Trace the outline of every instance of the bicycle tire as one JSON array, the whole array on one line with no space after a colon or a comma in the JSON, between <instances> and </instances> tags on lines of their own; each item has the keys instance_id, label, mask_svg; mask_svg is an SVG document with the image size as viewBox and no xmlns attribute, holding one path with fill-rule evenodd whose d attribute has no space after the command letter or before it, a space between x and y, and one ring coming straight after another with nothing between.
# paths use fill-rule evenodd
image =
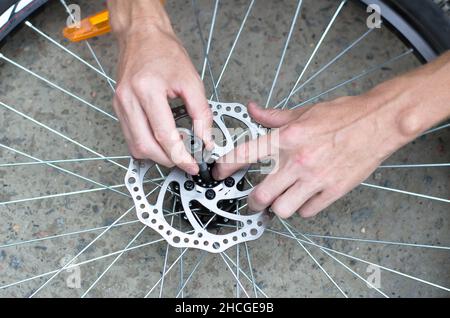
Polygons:
<instances>
[{"instance_id":1,"label":"bicycle tire","mask_svg":"<svg viewBox=\"0 0 450 318\"><path fill-rule=\"evenodd\" d=\"M49 0L6 0L1 2L0 3L0 42L23 21L48 1Z\"/></svg>"},{"instance_id":2,"label":"bicycle tire","mask_svg":"<svg viewBox=\"0 0 450 318\"><path fill-rule=\"evenodd\" d=\"M439 6L432 1L422 0L361 0L365 5L375 4L380 7L382 17L391 27L395 31L402 37L402 39L412 46L420 56L423 61L428 62L450 49L450 37L447 35L450 34L450 19Z\"/></svg>"},{"instance_id":3,"label":"bicycle tire","mask_svg":"<svg viewBox=\"0 0 450 318\"><path fill-rule=\"evenodd\" d=\"M422 60L429 61L433 59L437 56L450 49L450 19L433 1L425 0L357 0L366 5L375 4L381 6L381 15L402 37L416 49ZM0 3L0 42L17 26L40 7L49 1L47 0L7 0Z\"/></svg>"},{"instance_id":4,"label":"bicycle tire","mask_svg":"<svg viewBox=\"0 0 450 318\"><path fill-rule=\"evenodd\" d=\"M22 19L26 19L26 16L25 15L21 16L24 18ZM437 54L436 55L438 54L437 51L433 54ZM432 47L431 43L429 43L430 45L430 47ZM30 14L31 14L31 13L30 12ZM11 30L12 30L12 29L11 28ZM406 37L405 36L405 38L406 38ZM431 41L430 40L430 42L431 42ZM433 51L434 51L434 50L433 49Z\"/></svg>"}]
</instances>

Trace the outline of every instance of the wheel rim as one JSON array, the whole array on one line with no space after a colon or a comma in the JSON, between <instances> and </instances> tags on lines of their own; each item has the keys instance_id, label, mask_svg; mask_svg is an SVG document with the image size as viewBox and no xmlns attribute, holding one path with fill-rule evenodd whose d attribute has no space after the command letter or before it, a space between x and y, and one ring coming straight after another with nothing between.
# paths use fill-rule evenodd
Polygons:
<instances>
[{"instance_id":1,"label":"wheel rim","mask_svg":"<svg viewBox=\"0 0 450 318\"><path fill-rule=\"evenodd\" d=\"M158 259L157 251L150 252L146 249L142 252L144 259L152 256L155 260L154 263L159 263L159 268L155 267L155 264L150 264L153 269L149 271L152 273L152 279L144 281L141 278L133 280L133 278L127 276L128 284L142 285L141 294L134 294L134 296L178 295L177 296L184 296L184 288L194 294L196 288L189 288L190 281L195 279L195 274L197 274L206 254L196 253L190 257L183 251L180 252L171 248L155 234L138 239L145 229L133 218L127 219L135 213L130 208L129 211L126 209L125 204L131 205L129 199L121 200L121 198L128 195L123 186L121 187L122 182L118 183L117 180L122 180L127 156L103 157L107 159L101 166L96 164L98 159L92 160L86 157L102 157L100 150L96 150L98 148L102 149L101 142L86 145L85 142L78 142L77 140L93 140L87 136L88 133L78 132L76 128L68 128L59 123L59 118L50 118L49 123L45 124L44 121L49 114L42 111L44 108L40 107L41 114L37 114L44 119L37 118L30 109L26 111L17 108L18 105L7 100L2 101L2 111L5 114L3 127L13 130L12 133L15 133L15 128L11 128L21 120L25 120L28 126L25 127L37 127L50 134L45 136L49 138L46 142L49 143L50 135L56 135L58 140L64 140L67 144L75 146L70 151L65 148L55 149L52 158L80 158L77 148L84 151L82 156L86 162L75 159L73 161L53 160L52 162L46 162L46 166L55 170L55 166L66 165L58 170L67 174L74 169L66 164L86 164L92 165L89 167L81 167L74 172L79 176L75 180L81 180L80 183L70 183L64 187L64 179L53 182L58 186L48 184L44 180L49 176L44 173L42 176L42 162L40 164L17 165L18 158L11 154L28 155L28 160L38 162L42 156L35 155L40 153L42 155L43 153L34 149L32 144L21 147L20 141L28 139L23 137L23 133L15 134L17 137L2 142L3 154L8 165L3 165L1 169L15 169L13 174L9 170L5 174L4 184L13 186L20 178L38 181L30 181L34 188L41 189L43 185L48 186L51 193L60 193L61 196L55 196L54 194L45 194L45 191L39 191L44 194L32 195L37 193L31 191L28 192L24 190L31 190L22 186L22 193L9 193L4 196L10 196L10 199L4 200L0 207L2 210L2 219L15 221L5 225L7 230L1 232L10 233L14 237L0 246L0 251L4 251L3 263L7 263L7 268L1 270L4 271L0 292L4 295L26 295L26 296L53 295L60 295L61 292L79 296L102 295L106 288L100 284L104 283L108 276L111 276L118 263L123 261L126 254L132 251L137 252L147 246L161 245L162 253ZM442 241L435 241L440 238L433 236L433 239L423 244L407 243L406 242L413 242L404 238L401 241L399 237L396 244L391 239L382 239L352 237L328 234L325 233L306 235L303 232L310 232L306 226L306 231L302 230L300 232L299 227L305 229L305 225L301 225L298 219L289 223L281 223L279 226L269 229L265 237L254 243L253 247L250 242L239 249L228 250L212 261L223 275L219 275L221 279L213 280L218 285L222 279L230 285L233 283L236 285L235 290L228 287L221 291L225 296L231 292L238 296L256 296L262 297L268 295L268 296L278 296L282 294L283 288L291 295L321 295L329 291L330 295L336 295L347 296L347 291L351 296L358 296L358 293L363 293L358 288L356 294L351 283L347 282L342 283L340 280L336 280L339 275L350 275L350 278L360 282L367 279L367 274L359 268L359 272L343 261L346 258L370 266L379 262L368 261L358 256L351 256L351 257L339 253L348 254L349 252L345 250L349 245L345 245L346 242L354 242L353 248L357 248L357 244L368 244L370 248L383 244L383 246L401 246L401 248L420 248L437 253L432 256L439 260L448 259L448 249ZM285 15L291 19L279 28L285 30L288 39L291 34L291 41L286 40L286 37L279 36L278 41L273 41L278 45L273 45L273 52L277 52L276 55L269 51L267 54L276 56L270 67L273 71L266 77L266 86L268 81L271 84L263 91L261 98L266 98L266 105L277 105L279 107L284 107L283 97L291 95L292 98L297 97L296 89L290 89L296 86L303 91L311 82L332 69L332 66L342 57L349 53L373 32L377 31L365 31L348 42L350 44L336 51L340 53L333 52L328 59L324 58L325 61L332 62L329 67L323 68L327 66L327 62L317 66L313 64L314 58L309 58L314 55L311 53L320 52L321 45L317 45L317 43L327 43L324 35L323 42L321 42L322 36L327 33L319 33L320 37L310 41L313 45L308 52L303 54L304 63L312 69L314 65L314 72L310 74L301 70L295 73L292 79L286 80L287 75L282 72L287 65L292 65L292 62L295 57L289 56L289 52L295 51L295 34L299 33L297 26L291 28L292 15L301 16L302 11L305 8L298 5L299 2L287 2L286 8L292 8L290 15ZM241 59L246 54L242 53L242 41L246 41L240 36L243 35L247 26L243 22L250 22L256 9L253 0L239 6L240 11L239 17L245 18L234 24L236 25L231 32L234 34L237 30L239 37L230 37L235 40L236 47L232 45L232 56L227 46L223 51L218 49L220 46L212 41L219 28L210 28L210 26L221 22L215 20L219 18L220 10L231 10L230 8L221 8L218 1L214 2L212 8L202 3L198 5L199 10L197 21L191 21L191 27L194 27L198 24L202 30L209 30L202 33L205 35L205 41L197 41L199 45L204 42L206 49L197 49L197 65L201 65L201 71L209 90L216 96L232 100L239 96L238 99L247 99L246 93L244 93L235 86L243 84L232 83L232 76L225 76L230 73L230 70L226 70L234 65L230 64L232 59L227 57L239 56ZM37 242L36 239L29 236L28 240L34 240L20 243L21 240L28 235L33 234L29 229L33 228L32 221L41 221L40 224L48 225L48 223L54 222L58 227L58 217L37 217L37 211L44 211L47 200L59 200L59 198L70 198L75 195L79 200L87 200L79 207L83 210L90 204L88 199L80 199L82 194L95 196L89 200L97 204L99 199L94 195L104 193L106 188L118 205L114 208L114 204L109 207L117 213L113 213L115 216L108 222L108 225L94 227L92 231L85 232L90 229L79 229L84 232L77 231L72 227L73 231L54 232L52 235L38 234L41 236ZM115 117L106 107L98 107L88 99L95 99L95 96L85 97L83 92L69 90L58 84L58 80L49 79L40 70L32 69L24 63L28 61L17 61L18 59L5 52L2 59L8 63L8 67L11 67L10 71L26 73L30 80L36 81L36 74L42 78L37 78L41 83L44 77L52 88L47 96L49 101L58 101L63 96L69 99L75 99L78 109L69 111L69 115L76 116L79 111L81 113L81 117L89 118L101 124L111 126L108 132L111 134L117 133L117 127L110 124L115 122ZM404 58L412 58L411 53L414 51L404 47L398 54L393 55L382 63L374 63L375 66L363 68L363 71L334 85L329 86L326 89L318 89L318 94L311 94L311 98L304 97L300 101L295 102L291 107L299 106L318 100L320 98L333 96L329 94L335 92L337 89L346 87L384 67L392 66L393 62L401 63ZM292 275L274 272L270 267L275 264L273 260L283 257L286 258L286 253L299 253L303 251L303 256L295 254L296 262L312 262L307 265L313 265L321 276L298 275L305 280L296 282L294 279L287 287L288 277ZM432 288L432 291L425 291L424 293L436 293L437 295L447 295L448 289L448 271L446 271L445 263L441 268L441 275L443 270L443 280L438 283L422 277L420 271L418 274L409 274L394 262L394 268L377 266L387 273L402 277L401 284L407 284L412 281L421 287ZM441 208L441 210L437 209L438 215L446 215L441 212L445 210L449 201L446 199L445 184L449 182L434 172L432 176L440 181L441 187L444 186L437 195L425 195L416 191L403 192L402 194L408 197L407 201L412 200L409 198L421 196L423 200L422 204L430 204L429 201ZM71 253L68 259L65 259L61 263L55 262L62 259L65 253L61 242L55 243L59 239L93 232L97 234L89 237L84 244L80 243L80 239L74 239L80 246L72 246L79 253ZM65 288L67 275L76 274L77 264L81 262L89 262L78 268L95 264L88 272L83 270L83 288L74 290ZM446 169L450 165L446 163L434 163L426 167L415 164L423 161L412 162L404 165L394 164L386 165L375 173L380 173L384 169L416 168L418 172L419 169ZM274 237L287 238L283 242L291 245L291 249L281 251L281 248L275 252L272 250L260 251L259 247L269 243L276 248L277 244L282 244L276 240L273 241L272 233ZM384 288L369 289L368 294L377 296L393 296L392 292L389 295L384 290L391 290L390 285L398 283L397 279L390 282L390 278L383 285ZM363 218L369 218L368 215L374 220L373 227L382 232L383 229L374 227L378 219L373 215L375 212L368 211L367 208L362 205L362 211L355 213L356 224L359 224L360 215L363 215ZM99 74L104 74L103 68L96 63L96 58L88 66L95 71L86 76L97 83ZM388 184L369 182L362 185L369 188L393 192L398 191ZM112 235L112 230L120 230L122 226L129 225L138 227L137 233L122 233L122 234ZM22 223L17 220L16 211L24 210L35 217L30 217L30 223ZM94 254L87 253L91 247L93 250L97 244L107 244L107 252L104 253ZM43 34L39 34L39 41L48 46L46 49L52 49L61 50L61 47L54 48L55 43L48 42L48 39L43 38ZM24 256L24 251L29 251L32 245L34 249L38 242L41 249L35 255ZM273 281L272 287L265 281L275 274L282 278L280 280L285 280L279 284ZM92 173L95 172L93 169L101 167L104 169L101 173L102 181L95 181L91 176L99 176ZM100 239L93 241L98 234L105 232L105 236L109 236L108 243L105 243ZM335 6L332 10L338 19L345 11L337 11L341 8L349 8ZM140 266L147 267L145 263L137 261L136 264L133 264L133 270L140 272ZM217 71L213 62L218 59L225 61ZM325 286L324 290L304 287L313 286L319 282ZM40 28L34 24L28 24L29 31L37 32ZM47 256L50 259L41 263L31 259ZM230 87L231 92L224 96L219 88ZM282 91L278 91L281 81L290 83L285 85L287 87ZM30 259L30 263L39 268L27 267L23 259ZM205 287L198 295L207 295L211 288ZM212 74L220 74L216 80L211 81L208 76ZM440 232L443 242L448 242L448 237L442 231ZM67 221L71 218L65 214L72 209L77 209L73 207L62 213ZM128 211L124 218L118 218L120 211ZM105 221L101 217L89 216L92 220ZM255 265L255 258L259 266L257 272L249 263ZM330 17L333 22L333 17L331 13L328 13L326 23L330 23ZM209 52L209 59L202 58L202 52ZM67 188L83 189L78 191L60 191ZM273 259L266 264L260 264L261 259ZM45 246L47 249L54 248L48 255L43 251ZM32 168L31 176L36 176L30 179L29 172L24 171L24 169ZM401 291L406 291L408 295L411 292L408 287L401 288ZM184 273L174 280L174 272ZM62 73L63 81L70 82L70 77L68 78ZM309 228L314 229L314 221L309 221ZM344 210L345 202L335 208ZM302 272L299 266L295 267L294 273ZM416 253L408 254L408 257L415 259ZM106 90L102 94L107 97L111 91ZM23 98L26 105L26 100L30 95L26 93ZM87 55L82 53L76 53L78 56L83 55L83 61ZM401 207L395 207L398 216L398 212L403 210ZM325 220L322 225L329 223L328 226L333 221ZM107 78L110 84L114 84L111 77ZM323 24L316 28L323 30L325 28ZM432 232L424 226L422 229L423 231ZM300 294L294 294L293 290L300 290ZM92 47L89 46L87 52L93 52ZM45 270L44 268L57 268L56 270ZM431 209L436 209L435 206L426 205ZM444 229L447 221L442 219ZM255 251L261 252L258 259ZM36 277L36 275L48 274L42 277ZM19 131L24 129L19 123ZM57 51L62 55L68 52ZM297 226L293 229L290 224L295 224ZM64 114L58 114L62 120ZM417 65L417 62L412 61L412 65ZM407 230L403 235L410 235ZM68 54L72 60L75 56ZM264 72L269 69L261 67ZM445 124L437 129L447 127ZM373 179L379 182L374 174ZM326 257L326 260L321 260L320 257ZM419 259L418 262L424 262L424 259ZM109 145L109 149L114 149L112 145ZM75 177L73 171L70 178ZM158 271L162 271L163 275L159 275ZM215 57L214 52L220 51ZM217 86L215 89L211 89L211 86ZM271 102L272 99L281 102ZM51 72L50 75L60 74ZM433 131L442 133L443 130ZM108 207L107 203L104 207L106 210ZM331 218L331 211L327 217ZM69 233L74 233L73 235L64 235ZM330 243L331 239L337 243ZM115 296L120 294L106 294ZM335 265L332 267L331 262L334 262ZM439 269L437 265L433 270ZM415 212L420 216L420 211ZM350 228L347 233L355 228ZM330 32L336 29L330 28ZM433 141L439 145L439 141ZM123 265L120 268L126 267L127 265ZM87 106L84 108L78 105ZM55 175L50 176L56 179ZM296 236L298 239L291 239ZM286 263L289 264L289 257ZM74 271L67 272L67 269ZM296 22L301 23L301 19ZM75 49L75 45L70 48ZM104 58L100 60L104 63ZM439 218L434 218L437 222ZM65 225L60 225L64 229ZM255 31L256 36L259 33ZM20 39L20 33L17 38ZM111 161L120 163L111 163ZM56 236L55 235L63 235L65 236ZM355 252L352 248L350 251ZM298 85L294 85L296 81ZM91 188L92 184L95 188ZM91 204L91 208L95 212ZM336 245L341 249L336 248Z\"/></svg>"}]
</instances>

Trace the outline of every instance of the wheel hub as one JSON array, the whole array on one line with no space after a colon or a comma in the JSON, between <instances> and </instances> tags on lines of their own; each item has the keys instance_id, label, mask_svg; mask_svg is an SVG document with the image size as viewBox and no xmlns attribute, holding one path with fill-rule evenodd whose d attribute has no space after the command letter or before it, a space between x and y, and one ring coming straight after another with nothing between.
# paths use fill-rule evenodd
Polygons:
<instances>
[{"instance_id":1,"label":"wheel hub","mask_svg":"<svg viewBox=\"0 0 450 318\"><path fill-rule=\"evenodd\" d=\"M195 176L189 175L177 168L173 169L160 187L156 204L150 204L144 191L145 176L150 169L154 168L154 163L148 160L136 160L132 159L125 179L127 187L133 198L139 220L156 231L167 240L170 245L181 248L195 248L204 250L214 253L219 253L237 244L259 238L263 232L272 215L267 211L262 211L249 215L241 215L239 211L242 202L253 189L244 190L244 178L247 172L246 170L239 171L229 178L219 181L206 177L201 173ZM224 117L229 117L240 122L245 127L252 139L265 134L265 130L252 122L244 106L236 103L220 103L209 101L214 117L214 122L224 136L225 145L216 145L210 156L209 162L213 162L234 148L236 136L233 137L224 121ZM175 228L166 221L163 203L167 198L166 194L171 194L176 211L183 211L182 216L191 227L192 231L184 232ZM189 130L182 130L182 134L193 140L192 147L194 153L198 152L199 142ZM186 115L183 108L176 108L173 112L176 120ZM232 226L234 231L223 234L219 232L224 224ZM206 168L209 173L214 163L209 163Z\"/></svg>"}]
</instances>

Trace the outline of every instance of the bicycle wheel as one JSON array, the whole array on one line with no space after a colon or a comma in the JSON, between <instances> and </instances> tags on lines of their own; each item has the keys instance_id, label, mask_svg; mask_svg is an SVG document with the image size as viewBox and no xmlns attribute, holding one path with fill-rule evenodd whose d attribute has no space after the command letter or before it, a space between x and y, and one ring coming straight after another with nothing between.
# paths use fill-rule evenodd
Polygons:
<instances>
[{"instance_id":1,"label":"bicycle wheel","mask_svg":"<svg viewBox=\"0 0 450 318\"><path fill-rule=\"evenodd\" d=\"M448 229L448 175L447 124L432 130L394 155L363 184L313 220L294 218L283 224L274 218L257 239L242 238L244 222L231 222L226 217L218 218L207 232L217 234L239 233L238 244L210 241L205 248L205 238L198 238L200 246L192 248L179 247L167 230L188 233L196 221L185 220L190 215L205 223L209 209L197 205L184 207L175 198L181 196L183 184L169 188L163 184L173 171L149 165L139 190L154 204L164 187L160 214L166 220L163 230L138 216L134 209L137 198L129 179L123 182L125 174L140 168L140 162L128 169L129 157L115 117L108 106L112 97L116 56L111 36L102 37L85 44L71 44L61 39L60 32L67 18L65 2L52 1L3 44L1 60L0 175L3 187L0 197L1 240L0 247L0 295L6 297L42 296L63 297L224 296L381 297L414 296L448 296L450 277L447 264L450 247ZM274 106L281 103L293 87L292 106L304 105L338 96L362 93L376 84L417 66L449 48L444 35L449 21L426 0L418 8L399 1L378 1L386 22L380 28L368 29L366 8L356 1L284 1L265 3L254 1L206 1L168 2L167 7L177 33L185 44L214 99L211 104L215 111L228 118L223 123L225 127L238 126L255 134L262 133L248 123L240 103L256 96ZM234 206L246 217L245 201L232 197L222 208L237 217ZM86 15L101 10L101 2L79 1L82 13ZM251 168L241 192L263 177ZM174 104L179 124L188 127L190 123ZM28 1L29 15L45 1ZM440 28L427 28L431 13L434 21L444 21ZM14 28L1 29L1 39ZM13 21L22 21L27 14L20 14ZM220 243L220 254L214 251L215 243Z\"/></svg>"}]
</instances>

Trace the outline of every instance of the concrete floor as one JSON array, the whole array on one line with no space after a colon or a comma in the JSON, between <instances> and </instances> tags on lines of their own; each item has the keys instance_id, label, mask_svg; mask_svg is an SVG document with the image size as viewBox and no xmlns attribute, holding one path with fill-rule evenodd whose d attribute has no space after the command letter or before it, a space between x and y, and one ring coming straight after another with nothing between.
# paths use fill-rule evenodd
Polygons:
<instances>
[{"instance_id":1,"label":"concrete floor","mask_svg":"<svg viewBox=\"0 0 450 318\"><path fill-rule=\"evenodd\" d=\"M448 204L405 195L359 187L315 218L308 220L295 217L291 221L300 231L310 233L450 246ZM111 156L127 155L127 149L117 123L8 64L0 61L0 95L2 101L100 153ZM221 91L222 100L245 103L250 99L265 102L295 6L293 0L257 1L222 82ZM133 204L129 198L109 191L0 206L0 245L57 234L109 225ZM267 232L262 238L249 244L256 281L266 294L273 297L342 297L340 293L301 247L293 241ZM104 79L24 26L0 50L8 57L57 83L110 113L112 92ZM317 239L318 244L445 286L450 286L449 253L443 250L325 239ZM0 286L54 270L59 267L63 258L74 256L95 237L98 231L13 247L0 248ZM142 297L160 279L166 248L165 242L126 252L88 295L95 297ZM386 27L382 27L306 87L294 100L301 101L390 58L408 49ZM56 159L92 157L90 153L35 125L10 111L0 108L0 142L40 159ZM286 95L309 56L336 7L335 0L307 1L292 39L273 99L279 100ZM92 184L44 166L0 168L0 202L30 197L94 188ZM448 168L378 170L367 182L445 198L449 197L450 181ZM353 3L347 4L307 73L305 79L366 30L365 11ZM208 254L185 290L185 297L219 297L236 295L235 281L220 257ZM249 1L222 1L211 51L213 73L218 74ZM387 162L408 164L449 162L450 130L443 130L415 141L392 156ZM168 1L167 7L177 32L198 68L202 63L202 49L189 1ZM38 295L56 297L79 297L115 258L109 257L81 266L81 289L68 288L65 281L75 273L62 272ZM318 249L309 247L311 253L350 297L381 297L378 293ZM410 55L366 77L323 97L325 99L361 93L381 82L420 65L416 58ZM381 289L390 297L449 296L448 292L386 271L381 271ZM68 44L59 34L65 22L64 9L54 0L30 21L91 63L95 64L84 44ZM77 260L83 261L123 249L142 227L139 223L112 229ZM123 183L124 170L103 161L60 165L109 186ZM180 269L187 277L201 253L189 250L183 260L183 268L175 267L165 279L163 296L175 296L180 282ZM117 55L113 38L108 35L90 42L108 74L114 74ZM46 281L43 277L0 290L0 297L25 297ZM200 0L200 18L205 35L210 26L211 1ZM338 259L365 278L369 275L366 264L336 255ZM83 17L99 10L105 5L100 1L80 1ZM26 157L1 149L0 162L30 161ZM141 244L159 237L147 229L135 243ZM168 265L181 253L170 247ZM249 273L243 248L239 265ZM136 220L133 210L122 221ZM250 292L252 287L242 278L243 286ZM235 248L226 252L235 259ZM158 287L150 296L159 296ZM207 91L211 87L206 79Z\"/></svg>"}]
</instances>

